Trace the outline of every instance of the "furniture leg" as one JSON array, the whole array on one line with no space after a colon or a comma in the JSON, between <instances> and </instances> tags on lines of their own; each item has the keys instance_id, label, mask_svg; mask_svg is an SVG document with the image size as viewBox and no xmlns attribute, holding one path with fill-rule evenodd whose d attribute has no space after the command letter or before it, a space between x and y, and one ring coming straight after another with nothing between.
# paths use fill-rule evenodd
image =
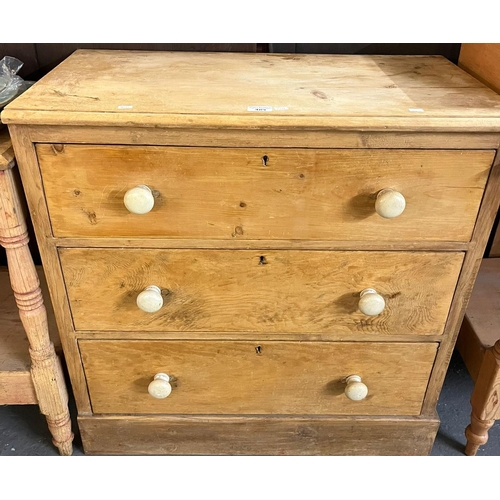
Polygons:
<instances>
[{"instance_id":1,"label":"furniture leg","mask_svg":"<svg viewBox=\"0 0 500 500\"><path fill-rule=\"evenodd\" d=\"M30 344L31 374L41 413L46 416L49 429L53 437L53 442L62 455L71 455L73 436L68 406L68 395L60 362L49 336L46 311L38 277L28 245L29 238L21 204L16 194L15 180L11 168L0 171L0 243L6 250L10 279L20 316Z\"/></svg>"},{"instance_id":2,"label":"furniture leg","mask_svg":"<svg viewBox=\"0 0 500 500\"><path fill-rule=\"evenodd\" d=\"M494 423L499 414L500 376L500 340L498 340L493 347L487 350L484 357L471 399L472 412L471 415L471 423L466 429L465 433L467 440L465 454L470 456L474 456L480 446L486 444L488 437L488 432Z\"/></svg>"}]
</instances>

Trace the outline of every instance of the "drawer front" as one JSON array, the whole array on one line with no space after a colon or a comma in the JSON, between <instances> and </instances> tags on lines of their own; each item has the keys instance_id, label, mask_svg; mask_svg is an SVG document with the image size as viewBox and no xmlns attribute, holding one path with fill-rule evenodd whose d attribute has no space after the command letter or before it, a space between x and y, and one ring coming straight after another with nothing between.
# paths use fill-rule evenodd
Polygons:
<instances>
[{"instance_id":1,"label":"drawer front","mask_svg":"<svg viewBox=\"0 0 500 500\"><path fill-rule=\"evenodd\" d=\"M153 237L195 239L287 240L386 241L451 241L464 242L470 240L494 151L377 150L249 149L176 147L52 145L39 143L37 150L54 235L58 237ZM375 210L376 194L387 187L400 192L406 200L406 207L401 215L391 219L381 217ZM150 212L139 215L129 212L124 203L124 193L139 185L148 186L152 191L146 204L154 203Z\"/></svg>"},{"instance_id":2,"label":"drawer front","mask_svg":"<svg viewBox=\"0 0 500 500\"><path fill-rule=\"evenodd\" d=\"M286 342L164 341L112 341L90 340L79 342L93 410L96 414L119 413L142 414L277 414L354 415L419 415L437 349L437 343L363 343ZM148 387L156 373L164 373L173 378L171 394L164 399L156 399L149 395ZM345 377L358 374L368 389L368 395L360 401L351 401L345 394Z\"/></svg>"},{"instance_id":3,"label":"drawer front","mask_svg":"<svg viewBox=\"0 0 500 500\"><path fill-rule=\"evenodd\" d=\"M360 456L425 456L430 454L439 425L439 419L435 416L401 417L356 417L342 416L326 418L322 416L261 416L213 415L209 416L163 415L150 416L110 415L89 416L81 414L77 421L87 454L123 455L234 455L309 456L313 455Z\"/></svg>"},{"instance_id":4,"label":"drawer front","mask_svg":"<svg viewBox=\"0 0 500 500\"><path fill-rule=\"evenodd\" d=\"M373 252L206 250L94 249L60 249L61 264L76 330L184 332L361 333L438 335L442 333L463 259L463 253L397 252ZM385 301L385 309L376 316L369 316L359 311L360 291L373 288ZM163 306L156 312L145 312L138 307L137 298L148 286L155 286L162 290Z\"/></svg>"}]
</instances>

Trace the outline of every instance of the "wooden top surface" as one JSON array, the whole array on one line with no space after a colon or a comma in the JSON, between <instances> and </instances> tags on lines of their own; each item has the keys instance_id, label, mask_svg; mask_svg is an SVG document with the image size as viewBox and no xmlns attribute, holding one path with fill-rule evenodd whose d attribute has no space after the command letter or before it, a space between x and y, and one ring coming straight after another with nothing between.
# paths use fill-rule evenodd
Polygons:
<instances>
[{"instance_id":1,"label":"wooden top surface","mask_svg":"<svg viewBox=\"0 0 500 500\"><path fill-rule=\"evenodd\" d=\"M482 260L481 265L466 312L466 315L475 333L483 346L488 347L492 346L500 337L500 258L487 258Z\"/></svg>"},{"instance_id":2,"label":"wooden top surface","mask_svg":"<svg viewBox=\"0 0 500 500\"><path fill-rule=\"evenodd\" d=\"M421 130L500 131L500 96L441 56L391 56L162 52L91 50L78 50L46 76L5 108L1 119L6 123L182 127L283 128L304 129L329 128L359 130ZM271 111L252 111L252 107L270 107Z\"/></svg>"}]
</instances>

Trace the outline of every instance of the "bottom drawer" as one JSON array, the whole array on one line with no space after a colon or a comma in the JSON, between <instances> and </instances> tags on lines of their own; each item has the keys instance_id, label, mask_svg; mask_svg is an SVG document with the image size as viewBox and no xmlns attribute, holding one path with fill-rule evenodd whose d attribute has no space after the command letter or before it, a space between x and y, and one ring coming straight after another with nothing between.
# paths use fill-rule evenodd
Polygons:
<instances>
[{"instance_id":1,"label":"bottom drawer","mask_svg":"<svg viewBox=\"0 0 500 500\"><path fill-rule=\"evenodd\" d=\"M422 417L277 417L202 417L158 416L154 417L104 416L80 416L78 420L84 449L87 454L126 455L387 455L429 455L439 426L439 421L436 416Z\"/></svg>"},{"instance_id":2,"label":"bottom drawer","mask_svg":"<svg viewBox=\"0 0 500 500\"><path fill-rule=\"evenodd\" d=\"M227 414L380 415L419 415L437 349L437 343L312 342L186 341L129 341L81 340L80 346L93 412L99 414ZM165 373L172 377L172 392L164 399L157 399L148 394L148 387L156 373ZM351 375L359 375L369 391L364 399L355 402L345 395L345 378Z\"/></svg>"}]
</instances>

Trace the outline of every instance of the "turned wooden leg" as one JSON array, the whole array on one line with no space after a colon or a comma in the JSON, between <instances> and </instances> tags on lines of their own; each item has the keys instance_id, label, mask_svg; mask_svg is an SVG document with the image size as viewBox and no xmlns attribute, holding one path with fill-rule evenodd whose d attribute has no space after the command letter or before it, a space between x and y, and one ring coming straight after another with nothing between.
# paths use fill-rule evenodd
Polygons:
<instances>
[{"instance_id":1,"label":"turned wooden leg","mask_svg":"<svg viewBox=\"0 0 500 500\"><path fill-rule=\"evenodd\" d=\"M465 433L467 441L465 449L465 455L474 456L480 446L486 444L488 437L488 432L500 414L499 398L500 394L500 339L495 345L486 351L471 398L472 413L471 414L471 423L466 429Z\"/></svg>"},{"instance_id":2,"label":"turned wooden leg","mask_svg":"<svg viewBox=\"0 0 500 500\"><path fill-rule=\"evenodd\" d=\"M49 336L46 310L44 304L39 280L28 245L29 239L21 205L18 198L12 170L0 171L0 242L6 250L10 279L21 320L29 340L31 361L31 374L41 413L45 415L54 444L62 455L71 455L73 436L68 406L68 395L59 359Z\"/></svg>"}]
</instances>

